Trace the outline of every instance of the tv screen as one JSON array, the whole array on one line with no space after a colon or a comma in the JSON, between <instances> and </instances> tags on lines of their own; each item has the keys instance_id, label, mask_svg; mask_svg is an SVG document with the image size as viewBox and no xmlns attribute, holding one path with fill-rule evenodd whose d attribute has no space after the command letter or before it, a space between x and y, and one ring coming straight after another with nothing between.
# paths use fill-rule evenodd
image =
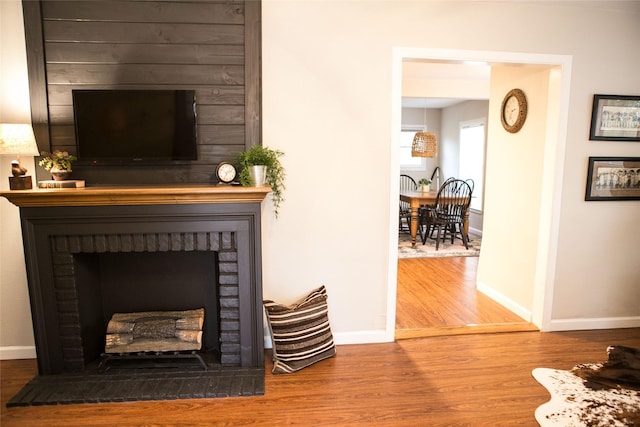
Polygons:
<instances>
[{"instance_id":1,"label":"tv screen","mask_svg":"<svg viewBox=\"0 0 640 427\"><path fill-rule=\"evenodd\" d=\"M116 163L184 161L197 160L196 123L196 108L195 91L189 90L72 90L77 152L78 160L83 163L99 164Z\"/></svg>"}]
</instances>

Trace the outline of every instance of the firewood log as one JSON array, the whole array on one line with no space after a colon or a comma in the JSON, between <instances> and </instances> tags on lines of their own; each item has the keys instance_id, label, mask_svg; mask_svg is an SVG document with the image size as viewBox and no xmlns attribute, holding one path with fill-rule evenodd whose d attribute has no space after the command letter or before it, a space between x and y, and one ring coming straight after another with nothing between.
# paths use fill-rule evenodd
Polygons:
<instances>
[{"instance_id":1,"label":"firewood log","mask_svg":"<svg viewBox=\"0 0 640 427\"><path fill-rule=\"evenodd\" d=\"M115 313L108 324L105 342L105 353L120 353L152 351L170 351L199 350L202 345L202 327L204 323L204 309L195 309L197 310L173 311L136 312L130 313Z\"/></svg>"}]
</instances>

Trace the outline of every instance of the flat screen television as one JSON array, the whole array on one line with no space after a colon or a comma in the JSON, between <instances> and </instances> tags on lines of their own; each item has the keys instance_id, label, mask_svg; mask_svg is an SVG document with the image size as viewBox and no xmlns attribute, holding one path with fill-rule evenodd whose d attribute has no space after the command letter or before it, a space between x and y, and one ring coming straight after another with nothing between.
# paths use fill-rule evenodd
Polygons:
<instances>
[{"instance_id":1,"label":"flat screen television","mask_svg":"<svg viewBox=\"0 0 640 427\"><path fill-rule=\"evenodd\" d=\"M196 104L195 91L191 90L72 90L77 155L78 161L84 164L94 164L159 163L197 160Z\"/></svg>"}]
</instances>

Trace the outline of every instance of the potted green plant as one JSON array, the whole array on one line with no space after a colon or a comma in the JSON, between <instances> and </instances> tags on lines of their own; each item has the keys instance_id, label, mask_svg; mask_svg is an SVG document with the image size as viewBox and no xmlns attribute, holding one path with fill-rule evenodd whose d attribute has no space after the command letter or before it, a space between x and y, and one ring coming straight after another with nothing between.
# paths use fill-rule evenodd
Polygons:
<instances>
[{"instance_id":1,"label":"potted green plant","mask_svg":"<svg viewBox=\"0 0 640 427\"><path fill-rule=\"evenodd\" d=\"M421 178L418 182L417 184L419 188L422 192L429 192L430 190L430 186L432 181L426 178Z\"/></svg>"},{"instance_id":2,"label":"potted green plant","mask_svg":"<svg viewBox=\"0 0 640 427\"><path fill-rule=\"evenodd\" d=\"M43 157L38 164L51 173L54 180L63 180L67 178L72 171L72 162L78 159L74 156L65 151L56 150L50 153L45 151L40 152Z\"/></svg>"},{"instance_id":3,"label":"potted green plant","mask_svg":"<svg viewBox=\"0 0 640 427\"><path fill-rule=\"evenodd\" d=\"M239 176L240 183L244 186L258 186L269 185L271 188L275 215L278 216L279 206L284 201L283 192L285 188L284 181L285 175L285 170L279 159L285 154L281 151L268 148L261 145L254 145L239 154L237 158L237 163L241 168Z\"/></svg>"}]
</instances>

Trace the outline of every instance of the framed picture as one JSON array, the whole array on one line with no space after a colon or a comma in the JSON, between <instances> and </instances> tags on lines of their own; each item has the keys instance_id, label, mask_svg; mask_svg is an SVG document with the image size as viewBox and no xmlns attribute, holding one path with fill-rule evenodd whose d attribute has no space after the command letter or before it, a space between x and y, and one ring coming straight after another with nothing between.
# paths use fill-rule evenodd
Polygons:
<instances>
[{"instance_id":1,"label":"framed picture","mask_svg":"<svg viewBox=\"0 0 640 427\"><path fill-rule=\"evenodd\" d=\"M606 200L640 200L640 157L589 157L588 171L585 200L589 201Z\"/></svg>"},{"instance_id":2,"label":"framed picture","mask_svg":"<svg viewBox=\"0 0 640 427\"><path fill-rule=\"evenodd\" d=\"M602 95L594 94L590 134L590 140L633 141L640 141L640 96Z\"/></svg>"}]
</instances>

